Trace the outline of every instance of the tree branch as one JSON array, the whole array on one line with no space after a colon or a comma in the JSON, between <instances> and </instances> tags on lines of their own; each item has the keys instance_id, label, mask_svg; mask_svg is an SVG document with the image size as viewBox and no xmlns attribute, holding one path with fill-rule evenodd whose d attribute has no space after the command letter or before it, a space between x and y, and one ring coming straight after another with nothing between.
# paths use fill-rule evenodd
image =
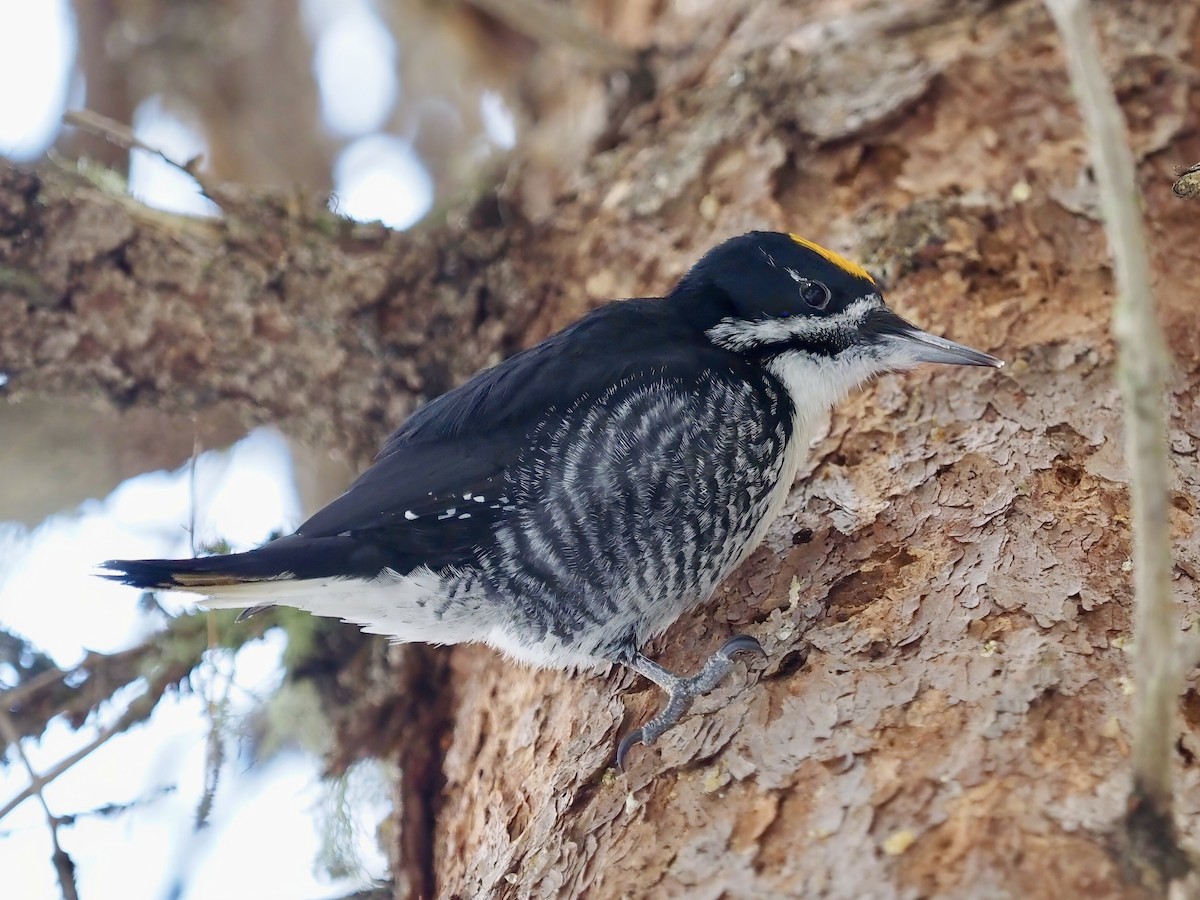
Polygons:
<instances>
[{"instance_id":1,"label":"tree branch","mask_svg":"<svg viewBox=\"0 0 1200 900\"><path fill-rule=\"evenodd\" d=\"M64 900L79 900L77 887L74 877L74 865L69 855L62 849L58 837L58 829L62 821L52 813L46 800L42 788L50 780L39 775L33 767L22 745L21 738L6 710L0 707L0 734L14 749L30 779L30 789L38 798L47 820L53 847L53 861ZM0 820L7 812L7 808L0 812Z\"/></svg>"},{"instance_id":2,"label":"tree branch","mask_svg":"<svg viewBox=\"0 0 1200 900\"><path fill-rule=\"evenodd\" d=\"M129 199L111 194L69 172L47 167L35 173L0 164L0 350L9 401L35 396L87 398L92 404L189 413L225 407L249 424L272 422L296 438L360 463L372 457L382 436L425 398L442 392L518 346L543 297L532 287L548 278L539 249L507 255L506 249L532 240L519 215L478 224L469 210L460 233L399 234L345 220L295 197L259 197L238 206L235 214L197 229L164 217L142 219Z\"/></svg>"},{"instance_id":3,"label":"tree branch","mask_svg":"<svg viewBox=\"0 0 1200 900\"><path fill-rule=\"evenodd\" d=\"M1128 822L1134 851L1153 868L1162 889L1189 870L1186 856L1178 847L1173 815L1173 749L1177 733L1176 709L1183 679L1177 647L1178 617L1171 595L1172 552L1169 513L1169 477L1164 402L1169 355L1157 320L1134 161L1121 112L1103 68L1086 0L1045 0L1062 36L1072 79L1088 136L1116 278L1112 325L1118 349L1118 377L1125 403L1126 456L1130 472L1134 545L1134 663L1133 782Z\"/></svg>"},{"instance_id":4,"label":"tree branch","mask_svg":"<svg viewBox=\"0 0 1200 900\"><path fill-rule=\"evenodd\" d=\"M36 774L31 772L31 784L0 808L0 821L30 797L40 794L42 788L81 761L113 737L149 716L166 686L162 684L158 690L151 689L132 701L124 713L111 725L100 730L95 738L83 747L63 759L44 773ZM10 743L15 735L18 748L20 736L6 710L0 706L0 715L8 724L8 728L0 727L0 732Z\"/></svg>"},{"instance_id":5,"label":"tree branch","mask_svg":"<svg viewBox=\"0 0 1200 900\"><path fill-rule=\"evenodd\" d=\"M128 126L93 111L84 109L69 111L63 115L63 122L93 136L99 137L127 151L137 149L158 158L192 178L208 198L215 200L216 184L201 173L199 168L204 158L197 156L180 163L158 148L148 144L138 138Z\"/></svg>"}]
</instances>

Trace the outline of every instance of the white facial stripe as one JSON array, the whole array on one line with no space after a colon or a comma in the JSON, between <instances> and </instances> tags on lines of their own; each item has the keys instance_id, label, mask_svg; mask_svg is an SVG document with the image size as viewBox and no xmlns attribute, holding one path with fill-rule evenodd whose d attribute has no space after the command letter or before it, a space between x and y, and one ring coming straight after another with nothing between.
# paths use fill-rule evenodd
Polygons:
<instances>
[{"instance_id":1,"label":"white facial stripe","mask_svg":"<svg viewBox=\"0 0 1200 900\"><path fill-rule=\"evenodd\" d=\"M706 331L706 335L717 345L733 351L745 351L760 346L798 340L816 340L829 339L858 328L870 311L883 305L879 294L872 294L852 302L843 312L827 317L813 317L801 314L794 316L755 321L726 318Z\"/></svg>"}]
</instances>

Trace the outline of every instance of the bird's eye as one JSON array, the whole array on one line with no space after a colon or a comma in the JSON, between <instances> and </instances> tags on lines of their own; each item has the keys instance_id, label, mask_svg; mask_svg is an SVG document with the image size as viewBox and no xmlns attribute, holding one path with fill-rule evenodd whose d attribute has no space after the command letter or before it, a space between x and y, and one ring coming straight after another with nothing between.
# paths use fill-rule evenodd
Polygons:
<instances>
[{"instance_id":1,"label":"bird's eye","mask_svg":"<svg viewBox=\"0 0 1200 900\"><path fill-rule=\"evenodd\" d=\"M831 299L831 293L828 287L822 283L814 281L805 281L800 286L800 297L810 307L817 310L822 310L827 307Z\"/></svg>"}]
</instances>

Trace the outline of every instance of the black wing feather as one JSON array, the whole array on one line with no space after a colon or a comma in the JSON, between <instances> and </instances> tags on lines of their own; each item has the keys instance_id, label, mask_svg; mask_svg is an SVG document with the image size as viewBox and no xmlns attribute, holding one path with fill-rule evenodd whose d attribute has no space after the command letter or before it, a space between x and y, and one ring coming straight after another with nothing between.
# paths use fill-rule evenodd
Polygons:
<instances>
[{"instance_id":1,"label":"black wing feather","mask_svg":"<svg viewBox=\"0 0 1200 900\"><path fill-rule=\"evenodd\" d=\"M489 369L419 409L387 440L375 464L365 471L346 492L303 524L297 533L309 537L394 528L397 540L440 549L443 559L478 545L504 513L504 474L526 448L538 426L557 408L600 393L625 379L655 373L693 379L704 368L738 366L741 362L704 339L669 300L628 300L601 307L567 329ZM465 499L464 495L485 497L480 503ZM452 507L459 511L453 516L439 517Z\"/></svg>"},{"instance_id":2,"label":"black wing feather","mask_svg":"<svg viewBox=\"0 0 1200 900\"><path fill-rule=\"evenodd\" d=\"M508 496L507 472L533 443L541 426L582 399L595 399L626 380L660 376L687 383L708 369L745 367L745 362L708 342L670 300L630 300L600 308L562 332L480 374L417 411L387 440L377 460L338 498L311 517L294 534L247 553L196 560L113 561L107 564L115 579L142 586L178 587L272 578L288 573L298 578L349 575L371 578L387 567L403 574L422 564L436 569L471 563L493 537L498 520L519 513L519 498Z\"/></svg>"},{"instance_id":3,"label":"black wing feather","mask_svg":"<svg viewBox=\"0 0 1200 900\"><path fill-rule=\"evenodd\" d=\"M113 560L105 565L114 580L143 587L200 588L286 576L301 578L340 576L373 577L386 568L405 573L423 564L435 569L471 563L493 538L499 520L520 513L521 498L510 497L506 475L534 443L541 427L582 400L593 399L626 380L660 376L688 384L707 370L745 367L745 362L711 344L694 323L696 309L687 310L672 300L627 300L600 308L556 335L482 373L420 408L386 442L376 461L341 495L288 536L252 551L202 559Z\"/></svg>"},{"instance_id":4,"label":"black wing feather","mask_svg":"<svg viewBox=\"0 0 1200 900\"><path fill-rule=\"evenodd\" d=\"M629 376L641 374L653 367L696 369L705 353L724 355L691 326L672 302L659 299L639 299L615 302L595 310L571 326L469 380L465 384L434 399L411 415L387 440L380 454L381 458L406 445L491 435L500 432L526 429L559 403L595 394Z\"/></svg>"}]
</instances>

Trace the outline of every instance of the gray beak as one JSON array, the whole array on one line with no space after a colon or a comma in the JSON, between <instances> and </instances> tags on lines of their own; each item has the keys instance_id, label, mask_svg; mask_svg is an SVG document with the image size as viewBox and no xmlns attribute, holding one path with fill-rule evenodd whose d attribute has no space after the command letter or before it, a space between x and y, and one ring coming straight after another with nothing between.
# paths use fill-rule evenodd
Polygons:
<instances>
[{"instance_id":1,"label":"gray beak","mask_svg":"<svg viewBox=\"0 0 1200 900\"><path fill-rule=\"evenodd\" d=\"M921 330L885 307L877 307L868 313L861 326L861 333L866 341L884 346L888 354L898 366L925 363L997 367L1004 367L1004 362L996 357Z\"/></svg>"}]
</instances>

